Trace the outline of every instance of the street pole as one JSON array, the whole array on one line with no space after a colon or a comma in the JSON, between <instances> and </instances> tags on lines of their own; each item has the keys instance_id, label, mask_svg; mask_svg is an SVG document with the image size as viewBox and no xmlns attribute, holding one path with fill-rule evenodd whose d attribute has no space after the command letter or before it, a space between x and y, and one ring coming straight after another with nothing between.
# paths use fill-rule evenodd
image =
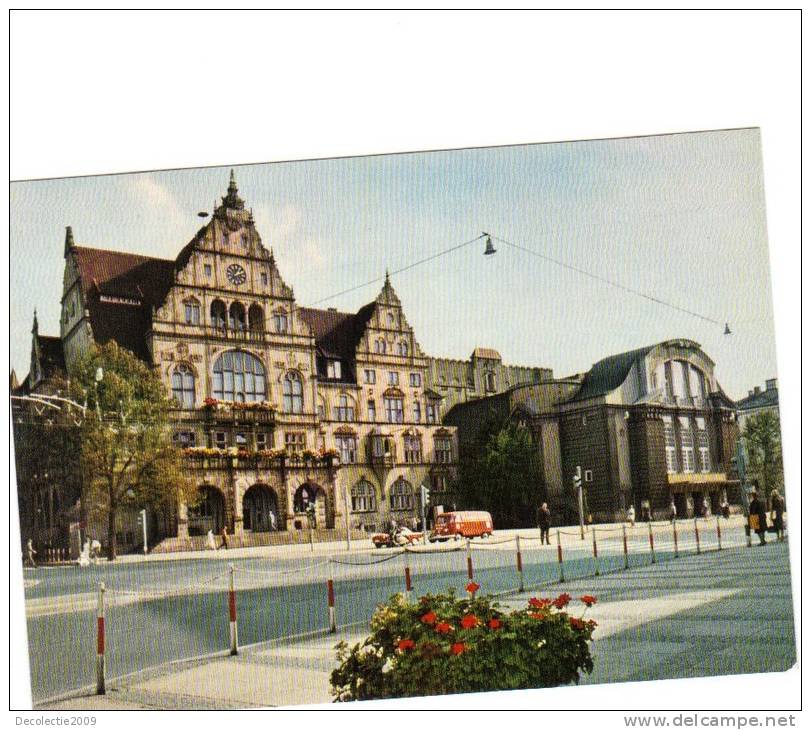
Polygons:
<instances>
[{"instance_id":1,"label":"street pole","mask_svg":"<svg viewBox=\"0 0 811 730\"><path fill-rule=\"evenodd\" d=\"M349 505L349 499L348 490L346 485L344 485L345 520L346 530L346 547L347 551L351 551L351 535L350 528Z\"/></svg>"},{"instance_id":2,"label":"street pole","mask_svg":"<svg viewBox=\"0 0 811 730\"><path fill-rule=\"evenodd\" d=\"M426 503L425 505L426 488L424 484L420 488L420 505L421 513L422 537L423 545L427 544L427 536L426 513Z\"/></svg>"},{"instance_id":3,"label":"street pole","mask_svg":"<svg viewBox=\"0 0 811 730\"><path fill-rule=\"evenodd\" d=\"M143 550L145 557L148 551L147 536L147 517L146 510L142 509L140 513L141 518L142 522L143 536Z\"/></svg>"},{"instance_id":4,"label":"street pole","mask_svg":"<svg viewBox=\"0 0 811 730\"><path fill-rule=\"evenodd\" d=\"M742 438L738 438L737 443L737 450L736 467L738 472L740 484L741 507L745 522L745 530L747 541L747 546L751 547L751 530L749 522L749 507L747 490L746 485L746 455Z\"/></svg>"}]
</instances>

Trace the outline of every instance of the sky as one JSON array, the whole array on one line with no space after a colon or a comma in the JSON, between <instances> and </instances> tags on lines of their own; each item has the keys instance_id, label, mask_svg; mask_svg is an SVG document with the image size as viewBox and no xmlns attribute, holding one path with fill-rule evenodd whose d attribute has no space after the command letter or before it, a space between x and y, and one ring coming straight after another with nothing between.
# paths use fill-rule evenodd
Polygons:
<instances>
[{"instance_id":1,"label":"sky","mask_svg":"<svg viewBox=\"0 0 811 730\"><path fill-rule=\"evenodd\" d=\"M677 337L696 340L715 362L717 379L729 396L738 399L777 374L759 130L742 130L237 166L234 171L241 196L251 208L265 247L272 247L282 276L293 287L297 303L355 311L377 295L386 269L394 270L477 237L482 231L729 326L733 334L724 336L724 326L639 297L496 241L497 255L484 257L482 240L391 278L425 354L466 359L477 345L498 349L507 364L550 367L557 378L585 371L602 357ZM210 212L228 186L229 167L220 167L11 183L10 365L22 379L29 369L31 320L36 307L41 334L58 335L65 226L72 225L76 244L173 259L201 226L198 210ZM373 279L375 283L324 301L327 297Z\"/></svg>"}]
</instances>

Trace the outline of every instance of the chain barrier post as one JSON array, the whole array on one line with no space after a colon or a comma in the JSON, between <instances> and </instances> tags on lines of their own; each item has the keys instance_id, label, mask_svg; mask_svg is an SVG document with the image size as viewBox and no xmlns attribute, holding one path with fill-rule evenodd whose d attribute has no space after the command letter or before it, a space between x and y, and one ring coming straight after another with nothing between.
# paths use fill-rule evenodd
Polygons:
<instances>
[{"instance_id":1,"label":"chain barrier post","mask_svg":"<svg viewBox=\"0 0 811 730\"><path fill-rule=\"evenodd\" d=\"M329 633L336 633L335 602L335 595L332 569L332 565L330 562L330 576L327 581L329 626Z\"/></svg>"},{"instance_id":2,"label":"chain barrier post","mask_svg":"<svg viewBox=\"0 0 811 730\"><path fill-rule=\"evenodd\" d=\"M594 558L595 571L594 576L600 576L598 557L598 552L596 535L596 531L594 527L592 527L593 558Z\"/></svg>"},{"instance_id":3,"label":"chain barrier post","mask_svg":"<svg viewBox=\"0 0 811 730\"><path fill-rule=\"evenodd\" d=\"M716 515L716 529L718 544L718 550L721 551L722 549L722 539L721 532L720 517Z\"/></svg>"},{"instance_id":4,"label":"chain barrier post","mask_svg":"<svg viewBox=\"0 0 811 730\"><path fill-rule=\"evenodd\" d=\"M672 523L673 527L673 535L674 555L675 559L679 557L677 528L677 522L675 518Z\"/></svg>"},{"instance_id":5,"label":"chain barrier post","mask_svg":"<svg viewBox=\"0 0 811 730\"><path fill-rule=\"evenodd\" d=\"M97 615L97 645L96 668L96 694L101 695L106 694L105 679L105 630L104 607L104 598L105 586L104 582L100 582L98 592Z\"/></svg>"},{"instance_id":6,"label":"chain barrier post","mask_svg":"<svg viewBox=\"0 0 811 730\"><path fill-rule=\"evenodd\" d=\"M563 565L563 554L560 535L560 530L557 530L557 552L559 567L559 582L562 583L565 581Z\"/></svg>"},{"instance_id":7,"label":"chain barrier post","mask_svg":"<svg viewBox=\"0 0 811 730\"><path fill-rule=\"evenodd\" d=\"M524 593L524 583L522 561L521 549L520 540L520 535L516 535L516 563L519 580L519 593Z\"/></svg>"},{"instance_id":8,"label":"chain barrier post","mask_svg":"<svg viewBox=\"0 0 811 730\"><path fill-rule=\"evenodd\" d=\"M698 522L697 518L694 518L694 526L696 546L696 553L701 555L700 539L699 535Z\"/></svg>"},{"instance_id":9,"label":"chain barrier post","mask_svg":"<svg viewBox=\"0 0 811 730\"><path fill-rule=\"evenodd\" d=\"M652 527L652 522L648 521L649 533L649 540L651 555L651 564L656 564L656 558L654 544L654 539Z\"/></svg>"},{"instance_id":10,"label":"chain barrier post","mask_svg":"<svg viewBox=\"0 0 811 730\"><path fill-rule=\"evenodd\" d=\"M403 552L405 565L404 568L405 579L406 595L406 601L410 600L411 596L412 588L411 575L409 561L407 552Z\"/></svg>"},{"instance_id":11,"label":"chain barrier post","mask_svg":"<svg viewBox=\"0 0 811 730\"><path fill-rule=\"evenodd\" d=\"M467 570L468 580L472 581L474 576L473 571L473 567L471 547L471 541L468 537L466 542L467 560Z\"/></svg>"},{"instance_id":12,"label":"chain barrier post","mask_svg":"<svg viewBox=\"0 0 811 730\"><path fill-rule=\"evenodd\" d=\"M628 542L627 541L627 528L624 522L622 526L623 538L624 569L629 570Z\"/></svg>"},{"instance_id":13,"label":"chain barrier post","mask_svg":"<svg viewBox=\"0 0 811 730\"><path fill-rule=\"evenodd\" d=\"M235 570L233 564L229 564L229 594L228 598L229 604L230 645L230 655L238 655L238 650L237 608L236 602L235 583L234 574Z\"/></svg>"}]
</instances>

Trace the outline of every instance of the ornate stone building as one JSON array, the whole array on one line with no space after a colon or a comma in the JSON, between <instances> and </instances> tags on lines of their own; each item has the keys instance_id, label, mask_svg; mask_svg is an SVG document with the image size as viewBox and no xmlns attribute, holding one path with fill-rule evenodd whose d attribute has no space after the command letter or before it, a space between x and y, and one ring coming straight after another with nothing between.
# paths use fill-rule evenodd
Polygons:
<instances>
[{"instance_id":1,"label":"ornate stone building","mask_svg":"<svg viewBox=\"0 0 811 730\"><path fill-rule=\"evenodd\" d=\"M429 366L388 276L378 296L354 314L300 307L280 273L272 252L264 247L250 211L240 196L232 173L228 191L208 221L172 261L76 245L71 228L67 229L60 338L43 338L35 331L35 346L68 368L92 345L114 340L154 366L176 400L174 439L183 450L200 489L200 502L164 517L157 531L188 546L190 537L226 528L240 544L255 544L272 531L293 531L313 522L318 529L376 528L392 518L404 521L420 520L420 486L431 488L435 503L441 503L456 462L456 431L440 425L440 397L427 387ZM38 378L38 355L28 379Z\"/></svg>"}]
</instances>

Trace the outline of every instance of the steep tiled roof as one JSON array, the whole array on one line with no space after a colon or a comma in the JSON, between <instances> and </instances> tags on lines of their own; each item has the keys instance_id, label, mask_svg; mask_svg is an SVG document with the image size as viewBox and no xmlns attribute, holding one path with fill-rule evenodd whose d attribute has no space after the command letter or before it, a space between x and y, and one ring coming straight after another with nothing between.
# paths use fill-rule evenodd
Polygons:
<instances>
[{"instance_id":1,"label":"steep tiled roof","mask_svg":"<svg viewBox=\"0 0 811 730\"><path fill-rule=\"evenodd\" d=\"M144 360L149 359L145 336L150 324L152 307L161 305L174 281L175 261L114 251L82 247L72 247L77 264L95 341L102 344L112 339Z\"/></svg>"},{"instance_id":2,"label":"steep tiled roof","mask_svg":"<svg viewBox=\"0 0 811 730\"><path fill-rule=\"evenodd\" d=\"M653 345L607 357L594 364L586 374L581 389L573 400L582 400L605 395L620 386L626 378L634 362L645 355L655 346Z\"/></svg>"},{"instance_id":3,"label":"steep tiled roof","mask_svg":"<svg viewBox=\"0 0 811 730\"><path fill-rule=\"evenodd\" d=\"M354 360L356 347L362 336L365 327L374 309L374 302L364 306L356 314L335 311L309 308L300 308L298 311L311 328L316 339L316 344L324 356L335 357L349 361Z\"/></svg>"},{"instance_id":4,"label":"steep tiled roof","mask_svg":"<svg viewBox=\"0 0 811 730\"><path fill-rule=\"evenodd\" d=\"M499 352L494 349L481 347L476 347L473 352L472 356L473 358L486 359L501 360L501 356Z\"/></svg>"},{"instance_id":5,"label":"steep tiled roof","mask_svg":"<svg viewBox=\"0 0 811 730\"><path fill-rule=\"evenodd\" d=\"M779 406L778 389L776 388L768 388L758 393L753 393L745 398L737 402L737 410L749 410Z\"/></svg>"}]
</instances>

